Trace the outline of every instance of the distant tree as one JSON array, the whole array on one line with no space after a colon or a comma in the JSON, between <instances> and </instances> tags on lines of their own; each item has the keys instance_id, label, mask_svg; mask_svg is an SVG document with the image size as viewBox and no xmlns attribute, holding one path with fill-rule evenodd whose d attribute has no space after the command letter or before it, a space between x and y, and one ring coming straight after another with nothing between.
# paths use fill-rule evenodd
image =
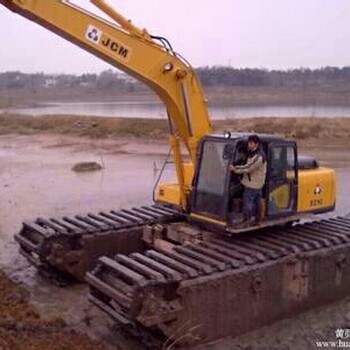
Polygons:
<instances>
[{"instance_id":1,"label":"distant tree","mask_svg":"<svg viewBox=\"0 0 350 350\"><path fill-rule=\"evenodd\" d=\"M213 67L206 67L198 68L197 72L204 86L278 86L297 86L331 84L335 82L350 85L350 67L336 68L338 67L328 67L312 70L308 68L303 68L284 71L278 70L254 69L238 69L230 67L225 67L215 66Z\"/></svg>"},{"instance_id":2,"label":"distant tree","mask_svg":"<svg viewBox=\"0 0 350 350\"><path fill-rule=\"evenodd\" d=\"M222 86L231 87L235 86L252 87L272 86L276 87L289 86L299 86L303 87L308 86L325 86L340 85L350 87L350 66L340 68L336 67L324 67L316 69L303 68L287 70L273 70L217 66L209 67L207 66L196 69L202 84L206 87L213 87ZM131 79L117 71L110 69L98 74L89 74L75 75L69 74L47 75L43 73L33 74L26 74L16 71L6 72L0 73L0 89L27 89L35 92L40 86L44 86L49 81L55 81L54 86L63 87L83 88L87 86L99 89L113 89L113 91L123 91L128 92L145 90L145 86L140 82Z\"/></svg>"}]
</instances>

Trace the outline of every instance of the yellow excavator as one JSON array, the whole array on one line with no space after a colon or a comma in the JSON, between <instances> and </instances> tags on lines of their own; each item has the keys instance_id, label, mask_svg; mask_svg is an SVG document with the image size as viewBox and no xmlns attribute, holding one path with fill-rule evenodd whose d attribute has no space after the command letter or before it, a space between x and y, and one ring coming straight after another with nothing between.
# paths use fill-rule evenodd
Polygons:
<instances>
[{"instance_id":1,"label":"yellow excavator","mask_svg":"<svg viewBox=\"0 0 350 350\"><path fill-rule=\"evenodd\" d=\"M303 224L292 224L311 214L318 214L332 211L335 207L336 184L334 171L320 166L313 157L299 157L296 143L276 135L260 135L261 145L267 157L267 176L263 191L261 220L259 224L242 229L242 197L236 189L240 182L239 177L230 171L230 165L239 163L246 152L248 133L226 132L222 135L213 135L204 94L199 79L190 64L174 50L166 38L152 35L146 30L137 27L102 0L91 1L112 20L107 21L65 0L0 0L0 4L62 37L143 82L153 90L165 104L168 114L170 147L176 169L177 183L160 183L156 189L155 204L143 207L50 219L38 218L33 221L24 222L21 231L14 236L20 245L20 252L45 275L61 281L71 277L84 281L86 272L93 269L86 278L91 288L90 300L120 323L142 332L147 329L168 337L176 337L181 330L187 334L180 343L192 344L238 334L344 295L350 290L350 279L345 273L348 269L346 261L350 248L346 245L350 236L350 220L344 217ZM248 316L245 307L254 309ZM327 282L321 281L326 275L330 277ZM326 294L334 288L332 297Z\"/></svg>"}]
</instances>

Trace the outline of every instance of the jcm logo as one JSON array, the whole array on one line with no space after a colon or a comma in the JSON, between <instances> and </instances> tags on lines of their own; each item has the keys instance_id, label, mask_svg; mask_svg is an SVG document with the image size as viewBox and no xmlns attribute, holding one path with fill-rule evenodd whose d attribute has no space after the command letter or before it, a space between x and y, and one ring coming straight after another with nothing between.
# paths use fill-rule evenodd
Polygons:
<instances>
[{"instance_id":1,"label":"jcm logo","mask_svg":"<svg viewBox=\"0 0 350 350\"><path fill-rule=\"evenodd\" d=\"M129 50L122 45L111 39L105 36L101 42L102 45L114 52L125 59L127 59L128 58Z\"/></svg>"},{"instance_id":2,"label":"jcm logo","mask_svg":"<svg viewBox=\"0 0 350 350\"><path fill-rule=\"evenodd\" d=\"M91 25L89 25L87 30L86 33L86 39L87 39L97 45L101 45L102 46L106 49L117 55L120 59L121 58L125 60L129 60L130 54L130 49L128 48L124 45L114 39L111 38L104 34L102 31L95 27Z\"/></svg>"}]
</instances>

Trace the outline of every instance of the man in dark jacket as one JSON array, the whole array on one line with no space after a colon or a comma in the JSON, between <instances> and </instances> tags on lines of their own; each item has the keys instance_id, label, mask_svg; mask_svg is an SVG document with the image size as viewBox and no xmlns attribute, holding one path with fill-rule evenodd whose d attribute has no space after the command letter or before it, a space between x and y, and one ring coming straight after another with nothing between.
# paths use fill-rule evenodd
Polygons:
<instances>
[{"instance_id":1,"label":"man in dark jacket","mask_svg":"<svg viewBox=\"0 0 350 350\"><path fill-rule=\"evenodd\" d=\"M241 182L244 187L243 200L243 221L246 226L254 223L254 216L255 218L255 224L258 224L260 220L260 205L262 194L262 189L265 183L267 169L266 156L260 145L260 139L256 134L248 137L248 157L245 165L237 166L233 166L232 164L230 168L234 173L243 175Z\"/></svg>"}]
</instances>

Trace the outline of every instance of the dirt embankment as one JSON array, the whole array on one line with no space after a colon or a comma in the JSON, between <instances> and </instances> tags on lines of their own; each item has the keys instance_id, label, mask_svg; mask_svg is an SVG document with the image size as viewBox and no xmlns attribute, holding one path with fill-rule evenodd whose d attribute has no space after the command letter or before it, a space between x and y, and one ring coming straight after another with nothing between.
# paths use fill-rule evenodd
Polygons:
<instances>
[{"instance_id":1,"label":"dirt embankment","mask_svg":"<svg viewBox=\"0 0 350 350\"><path fill-rule=\"evenodd\" d=\"M160 120L144 119L102 118L98 117L76 116L45 116L31 117L19 115L7 114L0 114L0 134L13 134L11 133L24 134L51 133L78 136L85 136L93 138L135 137L151 138L158 137L164 137L165 140L168 131L166 121Z\"/></svg>"},{"instance_id":2,"label":"dirt embankment","mask_svg":"<svg viewBox=\"0 0 350 350\"><path fill-rule=\"evenodd\" d=\"M95 350L104 349L104 346L89 339L86 335L80 334L68 329L62 319L43 319L38 313L33 306L28 303L28 293L21 287L8 280L4 273L0 271L0 298L1 302L0 309L0 349L9 350L41 349L50 350L60 350L65 349L70 350Z\"/></svg>"},{"instance_id":3,"label":"dirt embankment","mask_svg":"<svg viewBox=\"0 0 350 350\"><path fill-rule=\"evenodd\" d=\"M238 131L274 134L279 134L291 139L301 140L312 139L333 139L331 138L348 139L350 136L350 118L315 118L307 117L305 118L260 118L238 119L223 121L219 121L218 123L214 123L214 130L218 132L225 130L231 130Z\"/></svg>"},{"instance_id":4,"label":"dirt embankment","mask_svg":"<svg viewBox=\"0 0 350 350\"><path fill-rule=\"evenodd\" d=\"M104 138L133 137L149 139L167 139L168 131L168 126L165 120L122 118L108 118L77 116L47 116L31 117L12 114L0 114L0 134L24 134L51 133L78 136L85 136L93 138ZM298 140L303 140L311 138L316 138L329 139L334 138L347 140L350 136L350 118L250 118L248 119L236 119L217 121L213 121L213 128L215 133L221 133L225 130L276 134L280 134L290 138L294 138Z\"/></svg>"}]
</instances>

